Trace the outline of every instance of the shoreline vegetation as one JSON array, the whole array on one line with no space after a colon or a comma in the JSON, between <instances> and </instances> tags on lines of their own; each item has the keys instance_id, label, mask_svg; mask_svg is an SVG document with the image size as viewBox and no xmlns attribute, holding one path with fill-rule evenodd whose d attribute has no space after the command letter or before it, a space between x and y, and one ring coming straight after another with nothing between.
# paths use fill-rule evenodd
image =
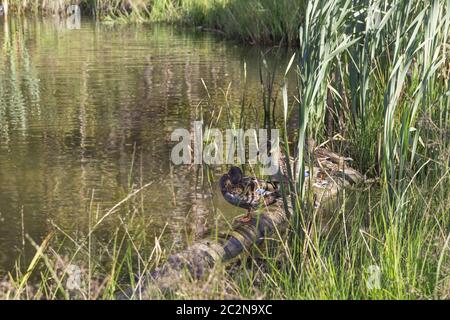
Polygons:
<instances>
[{"instance_id":1,"label":"shoreline vegetation","mask_svg":"<svg viewBox=\"0 0 450 320\"><path fill-rule=\"evenodd\" d=\"M171 292L153 292L141 298L212 299L228 298L267 299L450 299L450 1L440 0L410 2L399 0L268 1L264 0L232 1L172 1L154 0L142 9L120 9L115 1L83 1L84 10L93 10L100 20L122 22L166 21L219 30L227 37L249 43L268 44L288 43L299 47L299 51L285 68L285 80L278 85L270 75L261 78L261 113L281 129L282 152L288 158L298 149L298 171L288 170L289 183L283 200L293 210L287 237L274 236L269 245L252 248L252 253L229 266L218 266L206 279L188 279ZM150 240L145 236L139 193L140 189L130 191L123 201L106 213L89 211L90 223L88 236L75 238L58 228L39 244L35 243L36 255L25 269L18 267L0 286L0 298L51 299L115 299L115 293L125 286L133 286L171 255L170 248L162 248L161 237ZM335 207L327 221L311 203L303 172L313 159L308 159L305 151L307 138L314 138L318 143L353 159L352 166L376 183L340 193ZM95 238L95 229L106 219L118 215L122 226L112 233L110 243L102 246ZM69 270L74 261L83 266L77 275L82 279L83 287L69 290L65 284L72 275ZM289 99L286 76L289 70L297 74L295 99ZM198 175L204 177L206 185L214 185L212 169L206 166L197 166ZM210 100L203 106L205 123L212 110L223 110ZM284 117L272 120L275 105L282 110ZM72 255L60 255L63 246L73 248ZM229 116L235 127L243 121ZM292 127L290 116L297 118ZM104 260L111 261L106 269Z\"/></svg>"},{"instance_id":2,"label":"shoreline vegetation","mask_svg":"<svg viewBox=\"0 0 450 320\"><path fill-rule=\"evenodd\" d=\"M76 1L70 0L51 1L45 0L8 0L10 14L29 15L42 15L63 14L68 6L72 4L79 4L83 15L90 15L101 21L109 23L128 23L161 22L171 23L195 28L200 31L213 32L226 38L250 44L273 45L281 44L294 46L298 44L298 32L307 3L303 0L246 0L242 1L236 0L216 0L212 1L196 0L80 0Z\"/></svg>"}]
</instances>

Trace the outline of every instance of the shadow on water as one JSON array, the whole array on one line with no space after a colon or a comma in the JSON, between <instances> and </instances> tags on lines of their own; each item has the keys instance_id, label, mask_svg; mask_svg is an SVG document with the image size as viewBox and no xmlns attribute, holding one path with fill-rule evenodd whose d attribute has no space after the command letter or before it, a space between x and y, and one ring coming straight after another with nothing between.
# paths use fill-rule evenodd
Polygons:
<instances>
[{"instance_id":1,"label":"shadow on water","mask_svg":"<svg viewBox=\"0 0 450 320\"><path fill-rule=\"evenodd\" d=\"M171 167L170 152L175 142L170 141L170 134L176 128L191 129L198 116L196 109L207 97L202 78L216 104L225 104L223 91L231 83L228 100L233 111L240 112L240 99L242 95L245 63L247 71L246 100L255 105L260 102L259 66L261 57L260 49L240 47L207 34L189 32L161 25L145 26L107 26L84 20L80 30L67 30L59 20L11 20L0 25L0 48L1 52L0 80L0 270L9 271L20 254L24 263L33 257L34 251L25 238L25 233L38 242L55 224L70 235L86 234L89 224L89 212L102 213L119 201L131 190L147 183L153 183L141 193L140 203L132 204L130 210L139 210L151 236L158 235L167 223L169 241L182 246L184 229L188 228L199 234L213 218L217 209L235 214L237 213L214 196L214 190L196 185L195 171L187 166ZM117 219L108 219L100 230L105 241L118 223ZM282 66L288 57L282 56Z\"/></svg>"}]
</instances>

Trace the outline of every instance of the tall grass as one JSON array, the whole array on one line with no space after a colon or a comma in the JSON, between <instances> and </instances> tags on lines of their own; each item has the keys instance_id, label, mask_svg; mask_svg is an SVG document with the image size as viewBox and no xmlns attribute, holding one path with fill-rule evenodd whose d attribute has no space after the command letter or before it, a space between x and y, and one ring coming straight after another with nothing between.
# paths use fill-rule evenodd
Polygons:
<instances>
[{"instance_id":1,"label":"tall grass","mask_svg":"<svg viewBox=\"0 0 450 320\"><path fill-rule=\"evenodd\" d=\"M247 0L241 1L231 0L209 1L185 0L179 2L179 20L187 24L209 28L219 31L227 37L251 43L277 44L281 42L288 44L294 44L298 39L298 29L303 17L306 4L305 0L282 0L278 1L264 0Z\"/></svg>"},{"instance_id":2,"label":"tall grass","mask_svg":"<svg viewBox=\"0 0 450 320\"><path fill-rule=\"evenodd\" d=\"M65 14L68 7L74 4L80 5L84 13L102 18L107 17L121 19L119 18L128 17L128 21L143 21L144 15L149 16L148 9L153 1L143 0L80 0L76 1L70 0L4 0L0 2L8 5L10 14L39 14L43 15L50 14Z\"/></svg>"},{"instance_id":3,"label":"tall grass","mask_svg":"<svg viewBox=\"0 0 450 320\"><path fill-rule=\"evenodd\" d=\"M450 236L449 177L449 88L448 43L450 12L449 2L439 1L409 3L402 1L318 1L308 3L305 21L300 30L300 55L298 63L299 87L299 112L298 146L300 163L299 170L290 174L298 181L294 194L297 221L288 261L296 261L284 272L277 271L283 292L290 292L289 297L329 298L403 298L448 297L449 281L449 253L448 240ZM331 112L336 132L344 134L347 152L357 160L355 164L369 176L381 175L379 186L370 188L351 201L357 201L350 211L344 204L336 213L338 236L323 231L314 212L306 207L303 186L304 141L307 136L323 141L328 134L325 122L327 112ZM377 266L382 274L382 283L379 289L372 289L365 284L365 269L372 265ZM296 276L300 281L294 284L287 279Z\"/></svg>"},{"instance_id":4,"label":"tall grass","mask_svg":"<svg viewBox=\"0 0 450 320\"><path fill-rule=\"evenodd\" d=\"M101 20L118 23L135 22L172 22L200 28L207 31L217 32L229 38L251 43L276 44L280 43L295 44L298 40L298 29L303 17L306 2L302 0L280 0L276 1L268 0L217 0L213 1L195 0L85 0L78 1L64 0L51 1L45 0L32 1L28 0L10 0L9 5L11 13L19 14L30 13L52 14L63 13L70 4L77 3L81 6L85 14L92 14Z\"/></svg>"}]
</instances>

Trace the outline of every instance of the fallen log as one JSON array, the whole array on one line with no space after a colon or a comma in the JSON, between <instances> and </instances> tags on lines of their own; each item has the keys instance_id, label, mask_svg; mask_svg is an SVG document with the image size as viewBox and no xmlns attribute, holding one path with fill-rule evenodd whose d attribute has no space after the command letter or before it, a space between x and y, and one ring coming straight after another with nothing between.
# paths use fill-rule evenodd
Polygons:
<instances>
[{"instance_id":1,"label":"fallen log","mask_svg":"<svg viewBox=\"0 0 450 320\"><path fill-rule=\"evenodd\" d=\"M186 275L192 279L200 279L208 274L215 266L231 261L244 253L248 253L255 246L261 245L265 239L270 238L278 232L282 232L288 225L291 212L290 208L285 209L282 199L273 205L263 208L248 222L235 221L231 229L226 232L222 232L219 236L203 239L191 245L184 250L168 257L167 261L155 269L146 277L141 277L134 288L128 288L117 295L118 299L130 299L147 296L148 290L158 290L163 293L170 291L174 291ZM336 199L340 190L362 181L363 177L355 170L341 162L340 166L324 160L317 167L305 168L308 176L304 187L309 189L314 196L315 207L329 206L333 199Z\"/></svg>"}]
</instances>

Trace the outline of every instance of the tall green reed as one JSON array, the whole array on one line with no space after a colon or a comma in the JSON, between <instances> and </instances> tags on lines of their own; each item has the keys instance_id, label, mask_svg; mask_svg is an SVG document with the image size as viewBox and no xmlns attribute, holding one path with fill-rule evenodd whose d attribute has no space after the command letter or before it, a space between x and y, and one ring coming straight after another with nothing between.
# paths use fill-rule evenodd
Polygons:
<instances>
[{"instance_id":1,"label":"tall green reed","mask_svg":"<svg viewBox=\"0 0 450 320\"><path fill-rule=\"evenodd\" d=\"M325 1L309 1L299 34L300 50L287 66L298 73L298 95L296 105L299 121L296 130L299 167L288 170L290 179L287 192L294 210L294 238L288 242L282 237L275 239L279 245L260 249L263 259L265 272L249 272L244 264L241 274L232 277L238 292L247 297L298 298L448 298L450 221L449 208L449 95L448 41L450 18L450 1L414 2L375 0L348 1L344 0ZM326 229L317 211L307 205L304 171L306 163L305 140L310 136L321 142L327 137L325 118L331 110L336 131L346 137L346 152L355 159L355 165L369 176L380 174L380 184L361 186L355 196L342 195L343 202L332 212L331 223L335 232ZM113 261L108 292L113 292L119 284L119 274L128 274L132 282L135 265L140 253L132 232L118 233L114 240ZM286 80L282 90L285 152L289 155L288 126L289 102ZM374 264L382 271L381 287L373 289L367 286L368 270ZM58 290L45 283L43 291ZM53 274L50 268L44 274L47 280ZM242 123L242 113L233 121ZM80 246L87 249L84 241ZM154 252L160 252L157 245Z\"/></svg>"},{"instance_id":2,"label":"tall green reed","mask_svg":"<svg viewBox=\"0 0 450 320\"><path fill-rule=\"evenodd\" d=\"M291 179L296 182L290 193L294 200L294 227L297 232L291 247L293 258L298 260L308 283L319 281L322 273L316 270L314 276L306 267L317 265L331 272L325 261L339 264L332 267L337 277L344 266L354 279L367 262L377 263L386 274L392 296L408 297L408 286L419 285L425 276L429 281L437 265L436 256L422 252L423 248L429 252L436 249L428 234L436 234L435 228L444 228L439 238L443 241L447 238L449 222L448 205L439 202L448 200L448 130L448 73L445 68L448 57L449 3L442 1L411 3L400 1L318 1L309 2L300 33L300 50L297 70L299 95L297 148L299 164L295 173L290 173ZM315 235L311 228L315 223L315 213L307 205L307 193L304 189L304 170L307 159L305 141L308 136L322 142L327 135L326 115L331 109L337 132L346 138L347 152L357 161L353 164L369 175L382 174L377 194L379 198L374 215L367 216L363 207L356 206L350 217L344 207L339 212L344 218L341 240L327 241L329 235L320 232ZM428 219L429 209L424 209L424 203L437 209L436 225ZM359 287L359 294L380 297L385 295ZM435 194L425 191L430 182L439 193ZM283 88L284 109L288 109L286 93ZM448 249L444 246L439 253L441 258ZM365 230L367 235L347 230ZM431 283L442 283L444 278ZM336 255L345 259L336 261ZM418 259L424 253L426 258Z\"/></svg>"}]
</instances>

